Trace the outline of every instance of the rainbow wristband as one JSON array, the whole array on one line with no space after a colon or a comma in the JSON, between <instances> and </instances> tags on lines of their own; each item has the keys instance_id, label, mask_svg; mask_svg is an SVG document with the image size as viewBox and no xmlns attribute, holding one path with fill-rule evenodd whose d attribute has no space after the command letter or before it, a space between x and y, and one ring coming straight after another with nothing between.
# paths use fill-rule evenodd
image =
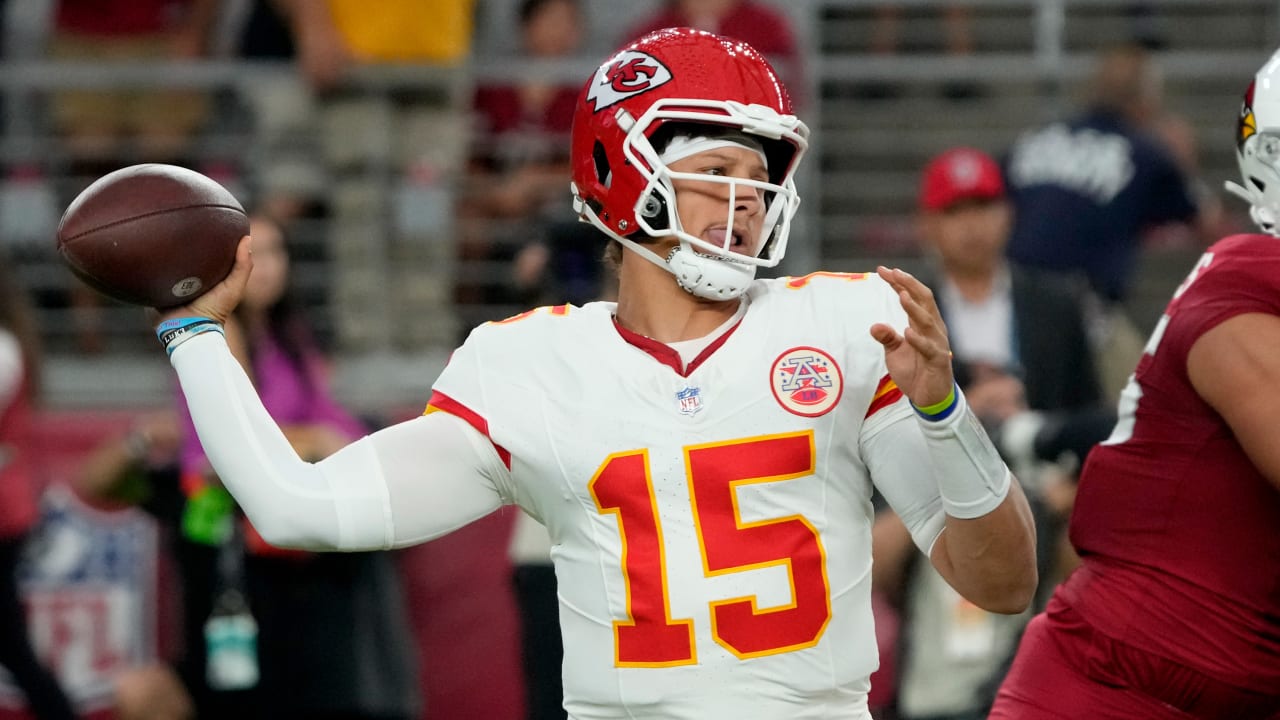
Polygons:
<instances>
[{"instance_id":1,"label":"rainbow wristband","mask_svg":"<svg viewBox=\"0 0 1280 720\"><path fill-rule=\"evenodd\" d=\"M959 404L959 393L957 385L953 381L953 385L947 396L940 402L924 407L920 407L911 402L911 406L920 417L929 422L940 422L950 416Z\"/></svg>"},{"instance_id":2,"label":"rainbow wristband","mask_svg":"<svg viewBox=\"0 0 1280 720\"><path fill-rule=\"evenodd\" d=\"M221 324L207 317L186 317L167 320L160 324L156 329L157 338L170 356L179 345L196 336L208 332L217 332L221 334L224 332Z\"/></svg>"}]
</instances>

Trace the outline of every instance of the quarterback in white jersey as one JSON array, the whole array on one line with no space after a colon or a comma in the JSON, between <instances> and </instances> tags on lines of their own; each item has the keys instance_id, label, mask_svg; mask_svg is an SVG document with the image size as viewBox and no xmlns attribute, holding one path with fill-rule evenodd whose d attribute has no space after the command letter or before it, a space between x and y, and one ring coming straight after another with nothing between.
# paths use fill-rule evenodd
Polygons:
<instances>
[{"instance_id":1,"label":"quarterback in white jersey","mask_svg":"<svg viewBox=\"0 0 1280 720\"><path fill-rule=\"evenodd\" d=\"M571 155L575 209L617 244L618 302L541 308L476 329L441 373L424 416L382 430L317 463L303 463L271 420L217 331L241 294L252 263L246 238L229 279L183 308L165 313L159 328L212 465L266 540L280 545L343 550L402 546L436 537L510 503L547 525L559 589L566 711L577 720L616 718L868 718L869 674L878 666L870 599L873 484L901 516L922 551L961 594L989 611L1021 612L1035 590L1034 533L1024 497L955 386L944 324L928 289L900 269L756 281L755 268L775 266L784 253L798 198L793 179L809 135L769 65L746 44L691 29L670 29L641 38L606 61L584 87L575 116Z\"/></svg>"},{"instance_id":2,"label":"quarterback in white jersey","mask_svg":"<svg viewBox=\"0 0 1280 720\"><path fill-rule=\"evenodd\" d=\"M574 718L616 717L607 709L625 705L636 717L857 717L877 660L870 604L870 539L872 475L914 528L917 542L927 550L944 519L927 452L909 406L886 372L883 349L866 330L885 317L906 324L896 294L876 275L822 273L800 278L752 282L744 297L743 310L709 347L687 362L669 348L617 326L612 302L544 308L476 329L437 381L430 407L463 417L487 434L510 469L497 491L545 523L552 539L565 648L564 679L567 706Z\"/></svg>"}]
</instances>

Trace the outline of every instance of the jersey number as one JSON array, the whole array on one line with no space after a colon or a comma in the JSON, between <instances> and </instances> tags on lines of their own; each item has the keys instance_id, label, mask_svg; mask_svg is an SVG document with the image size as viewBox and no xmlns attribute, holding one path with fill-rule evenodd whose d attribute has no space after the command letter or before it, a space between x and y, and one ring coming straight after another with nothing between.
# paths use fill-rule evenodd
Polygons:
<instances>
[{"instance_id":1,"label":"jersey number","mask_svg":"<svg viewBox=\"0 0 1280 720\"><path fill-rule=\"evenodd\" d=\"M1136 381L1136 370L1120 394L1118 405L1117 422L1110 436L1100 444L1107 445L1116 445L1125 443L1133 436L1137 406L1142 397L1142 386ZM1154 356L1170 321L1173 303L1185 293L1200 275L1213 262L1214 254L1208 252L1203 254L1184 280L1173 293L1170 306L1159 320L1143 350L1143 355Z\"/></svg>"},{"instance_id":2,"label":"jersey number","mask_svg":"<svg viewBox=\"0 0 1280 720\"><path fill-rule=\"evenodd\" d=\"M684 447L686 475L706 577L775 566L785 567L792 587L789 605L759 610L754 595L710 602L714 641L742 659L812 647L819 641L831 616L825 554L817 530L801 515L749 522L743 520L738 510L737 487L746 484L782 481L813 475L815 455L811 431ZM658 667L696 663L692 620L671 618L662 529L645 449L613 454L599 467L589 486L599 512L615 514L622 540L622 570L626 587L627 618L614 621L615 661L618 667Z\"/></svg>"}]
</instances>

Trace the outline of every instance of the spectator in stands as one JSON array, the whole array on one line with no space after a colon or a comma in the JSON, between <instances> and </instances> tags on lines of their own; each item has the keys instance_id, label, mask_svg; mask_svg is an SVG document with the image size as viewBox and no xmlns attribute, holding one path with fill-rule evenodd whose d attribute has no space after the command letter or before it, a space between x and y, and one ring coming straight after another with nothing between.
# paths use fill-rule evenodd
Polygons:
<instances>
[{"instance_id":1,"label":"spectator in stands","mask_svg":"<svg viewBox=\"0 0 1280 720\"><path fill-rule=\"evenodd\" d=\"M207 98L201 93L168 89L134 91L111 87L105 90L66 90L52 96L53 117L67 149L82 171L96 176L127 163L128 159L171 162L185 159L192 133L203 123L208 110ZM52 59L96 63L193 59L205 54L220 2L215 0L57 0L49 52ZM122 146L132 139L136 147Z\"/></svg>"},{"instance_id":2,"label":"spectator in stands","mask_svg":"<svg viewBox=\"0 0 1280 720\"><path fill-rule=\"evenodd\" d=\"M29 431L33 401L40 388L40 359L37 330L31 315L29 301L9 271L7 259L0 257L0 662L26 696L28 706L43 720L72 720L75 716L70 703L54 676L37 658L29 638L25 608L19 596L16 571L26 536L36 522L37 515L35 478L30 463Z\"/></svg>"},{"instance_id":3,"label":"spectator in stands","mask_svg":"<svg viewBox=\"0 0 1280 720\"><path fill-rule=\"evenodd\" d=\"M1030 130L1018 137L1009 154L1005 170L1014 207L1014 225L1007 253L1018 263L1052 272L1083 277L1100 305L1094 325L1095 341L1101 352L1100 368L1107 398L1116 398L1142 349L1141 334L1121 306L1128 297L1144 230L1165 222L1196 223L1198 216L1187 178L1165 145L1154 136L1152 124L1159 116L1162 99L1161 72L1146 50L1132 44L1110 49L1100 55L1088 89L1088 107L1077 117Z\"/></svg>"},{"instance_id":4,"label":"spectator in stands","mask_svg":"<svg viewBox=\"0 0 1280 720\"><path fill-rule=\"evenodd\" d=\"M80 720L188 720L194 716L191 700L170 664L180 646L176 618L178 594L172 584L172 563L164 551L155 519L127 506L90 506L61 482L51 482L41 496L40 515L23 556L19 580L27 613L27 625L42 657L47 657L73 703ZM4 720L38 720L48 716L13 701L13 688L6 677L0 679L0 717ZM76 455L75 451L60 447L59 454Z\"/></svg>"},{"instance_id":5,"label":"spectator in stands","mask_svg":"<svg viewBox=\"0 0 1280 720\"><path fill-rule=\"evenodd\" d=\"M184 409L184 446L181 457L183 489L187 499L182 528L187 540L210 545L202 577L197 567L188 577L188 620L203 626L229 588L242 594L258 627L257 646L258 682L223 682L200 668L190 676L211 681L193 689L201 710L217 717L301 718L339 716L352 719L405 720L417 717L419 702L409 628L400 582L392 556L386 553L319 555L275 549L263 542L247 521L240 520L209 469L189 416ZM227 328L234 352L262 394L267 411L281 424L299 454L319 460L367 430L332 398L324 358L312 340L308 326L288 298L289 268L286 240L278 224L256 213L251 219L256 266L233 324ZM197 666L213 648L207 642L192 654Z\"/></svg>"},{"instance_id":6,"label":"spectator in stands","mask_svg":"<svg viewBox=\"0 0 1280 720\"><path fill-rule=\"evenodd\" d=\"M1155 124L1155 133L1170 151L1187 179L1191 196L1197 208L1197 221L1194 225L1183 223L1164 223L1148 229L1141 242L1144 247L1151 248L1194 250L1198 252L1203 249L1205 240L1248 231L1247 217L1235 218L1229 215L1220 193L1210 186L1206 179L1200 155L1200 146L1194 125L1188 117L1170 110L1163 113Z\"/></svg>"},{"instance_id":7,"label":"spectator in stands","mask_svg":"<svg viewBox=\"0 0 1280 720\"><path fill-rule=\"evenodd\" d=\"M207 119L210 99L201 92L168 88L134 89L111 87L104 89L66 89L52 94L50 102L53 124L61 142L60 151L68 157L68 169L75 180L60 204L65 207L80 189L107 172L135 162L167 162L191 165L190 146L193 135ZM54 60L100 64L191 59L203 55L217 14L218 0L59 0L53 7L53 23L47 54ZM92 353L105 351L105 339L102 335L101 299L86 287L77 283L65 301L71 306L80 351Z\"/></svg>"},{"instance_id":8,"label":"spectator in stands","mask_svg":"<svg viewBox=\"0 0 1280 720\"><path fill-rule=\"evenodd\" d=\"M125 430L104 439L86 458L73 482L79 495L95 505L116 508L136 506L145 510L160 527L160 542L155 545L158 555L151 563L163 568L157 601L166 607L155 618L143 618L158 627L134 630L145 635L178 635L182 630L166 626L163 619L183 617L181 605L187 586L185 578L190 566L190 555L179 541L178 527L183 500L178 481L177 460L181 444L181 429L176 413L171 411L144 412ZM118 672L113 680L115 720L183 720L194 717L196 709L187 687L193 683L192 677L181 678L179 670L191 668L186 651L194 646L195 637L165 637L157 644L170 649L168 657L151 659Z\"/></svg>"},{"instance_id":9,"label":"spectator in stands","mask_svg":"<svg viewBox=\"0 0 1280 720\"><path fill-rule=\"evenodd\" d=\"M327 175L323 156L314 93L316 88L304 73L264 73L244 85L242 96L253 118L252 150L246 159L260 210L276 219L294 233L293 221L300 218L321 217L327 212ZM235 55L254 63L280 63L298 60L298 48L281 5L274 0L248 0L242 24L232 30Z\"/></svg>"},{"instance_id":10,"label":"spectator in stands","mask_svg":"<svg viewBox=\"0 0 1280 720\"><path fill-rule=\"evenodd\" d=\"M792 94L793 102L802 107L804 99L803 69L792 23L783 12L755 0L667 0L658 12L640 23L626 34L627 38L639 37L652 31L668 27L686 26L742 40L752 45L773 64Z\"/></svg>"},{"instance_id":11,"label":"spectator in stands","mask_svg":"<svg viewBox=\"0 0 1280 720\"><path fill-rule=\"evenodd\" d=\"M1059 468L1038 463L1034 445L1057 444L1052 453L1064 449L1062 440L1052 438L1065 421L1093 429L1071 466L1076 467L1092 443L1105 438L1114 418L1100 407L1100 391L1077 293L1061 279L1020 268L1004 259L1011 212L998 164L990 156L971 148L955 148L938 155L926 166L921 178L919 227L935 271L926 274L949 331L957 379L973 409L998 442L1025 489L1037 521L1039 575L1046 584L1055 574L1050 564L1069 507L1053 507L1048 497L1071 496L1051 486L1071 480ZM899 664L898 710L901 720L977 720L984 718L1030 612L1014 615L992 615L959 596L928 563L920 563L907 529L892 512L881 511L873 528L874 585L900 607L903 639Z\"/></svg>"},{"instance_id":12,"label":"spectator in stands","mask_svg":"<svg viewBox=\"0 0 1280 720\"><path fill-rule=\"evenodd\" d=\"M454 344L458 325L452 302L456 248L453 205L468 146L469 120L466 105L471 94L464 64L471 50L474 0L384 0L373 13L365 0L281 0L274 2L291 34L300 70L316 95L330 219L333 305L341 310L335 319L338 338L346 350L393 343L407 350ZM393 77L386 83L361 84L356 74L375 75L381 65L420 63L434 70ZM384 308L395 306L415 321L393 325ZM385 236L389 242L371 242L370 234ZM385 201L387 179L396 187Z\"/></svg>"},{"instance_id":13,"label":"spectator in stands","mask_svg":"<svg viewBox=\"0 0 1280 720\"><path fill-rule=\"evenodd\" d=\"M1110 430L1112 417L1101 391L1077 286L1058 276L1008 260L1005 254L1014 213L997 162L979 150L961 147L949 150L934 157L921 174L918 226L935 269L930 278L950 330L956 335L953 345L958 382L966 389L975 411L1005 443L1014 472L1027 469L1029 459L1058 460L1058 451L1070 449L1080 463L1092 442L1061 439L1046 444L1046 437L1039 437L1039 451L1029 445L1033 438L1014 439L1000 427L1027 410L1041 414L1034 424L1043 429L1061 429L1056 421L1045 426L1046 413L1073 413L1072 427L1099 439Z\"/></svg>"},{"instance_id":14,"label":"spectator in stands","mask_svg":"<svg viewBox=\"0 0 1280 720\"><path fill-rule=\"evenodd\" d=\"M478 119L466 186L460 201L463 237L462 259L513 262L511 276L496 275L485 281L460 288L459 301L506 305L492 310L493 317L470 318L477 321L502 318L536 305L591 300L599 293L598 255L602 243L594 233L580 243L579 223L562 201L569 182L568 150L572 116L580 85L575 81L557 83L523 77L512 83L480 85L476 90L473 108ZM523 0L518 8L521 44L517 64L571 58L581 50L585 22L579 0Z\"/></svg>"},{"instance_id":15,"label":"spectator in stands","mask_svg":"<svg viewBox=\"0 0 1280 720\"><path fill-rule=\"evenodd\" d=\"M948 56L955 58L962 58L972 55L975 44L973 37L970 6L956 3L946 3L943 8L942 26L943 30L942 49ZM889 3L875 6L869 50L873 55L887 57L897 55L901 50L901 39L902 9L900 5ZM975 98L983 92L980 86L972 80L959 78L947 81L940 88L943 96L949 99L962 100ZM884 99L897 96L901 91L894 83L874 80L860 83L856 93L862 99Z\"/></svg>"}]
</instances>

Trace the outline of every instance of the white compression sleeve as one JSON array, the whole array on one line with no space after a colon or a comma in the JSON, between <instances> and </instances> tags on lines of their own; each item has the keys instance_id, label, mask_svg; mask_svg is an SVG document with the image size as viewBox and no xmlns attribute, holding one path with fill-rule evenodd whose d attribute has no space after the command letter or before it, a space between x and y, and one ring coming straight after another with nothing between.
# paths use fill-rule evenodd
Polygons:
<instances>
[{"instance_id":1,"label":"white compression sleeve","mask_svg":"<svg viewBox=\"0 0 1280 720\"><path fill-rule=\"evenodd\" d=\"M390 542L397 547L413 544L437 537L490 513L504 504L510 475L490 440L462 419L446 412L433 412L382 430L369 437L383 466L383 473L391 502L391 514L395 530Z\"/></svg>"},{"instance_id":2,"label":"white compression sleeve","mask_svg":"<svg viewBox=\"0 0 1280 720\"><path fill-rule=\"evenodd\" d=\"M911 409L905 401L877 413L874 429L865 433L860 442L864 461L877 488L908 529L917 547L927 555L945 525L945 515L942 508L936 476L923 435L918 428Z\"/></svg>"},{"instance_id":3,"label":"white compression sleeve","mask_svg":"<svg viewBox=\"0 0 1280 720\"><path fill-rule=\"evenodd\" d=\"M488 441L460 419L435 412L361 439L319 463L302 462L263 405L220 333L204 333L178 347L170 359L178 375L199 436L214 469L263 537L270 543L285 547L351 550L374 549L407 544L441 535L502 505L502 500L495 487L496 473L505 471Z\"/></svg>"},{"instance_id":4,"label":"white compression sleeve","mask_svg":"<svg viewBox=\"0 0 1280 720\"><path fill-rule=\"evenodd\" d=\"M959 518L975 518L994 510L1007 495L1012 475L968 408L966 400L959 393L958 405L952 415L942 422L933 423L919 418L905 401L877 413L875 423L861 440L862 454L878 489L909 530L917 546L927 555L945 525L946 515Z\"/></svg>"},{"instance_id":5,"label":"white compression sleeve","mask_svg":"<svg viewBox=\"0 0 1280 720\"><path fill-rule=\"evenodd\" d=\"M952 517L964 519L977 518L990 512L1002 503L1008 492L1012 477L1011 473L978 420L970 410L962 392L957 390L957 406L948 418L936 422L917 417L925 438L929 456L935 469L944 510Z\"/></svg>"}]
</instances>

